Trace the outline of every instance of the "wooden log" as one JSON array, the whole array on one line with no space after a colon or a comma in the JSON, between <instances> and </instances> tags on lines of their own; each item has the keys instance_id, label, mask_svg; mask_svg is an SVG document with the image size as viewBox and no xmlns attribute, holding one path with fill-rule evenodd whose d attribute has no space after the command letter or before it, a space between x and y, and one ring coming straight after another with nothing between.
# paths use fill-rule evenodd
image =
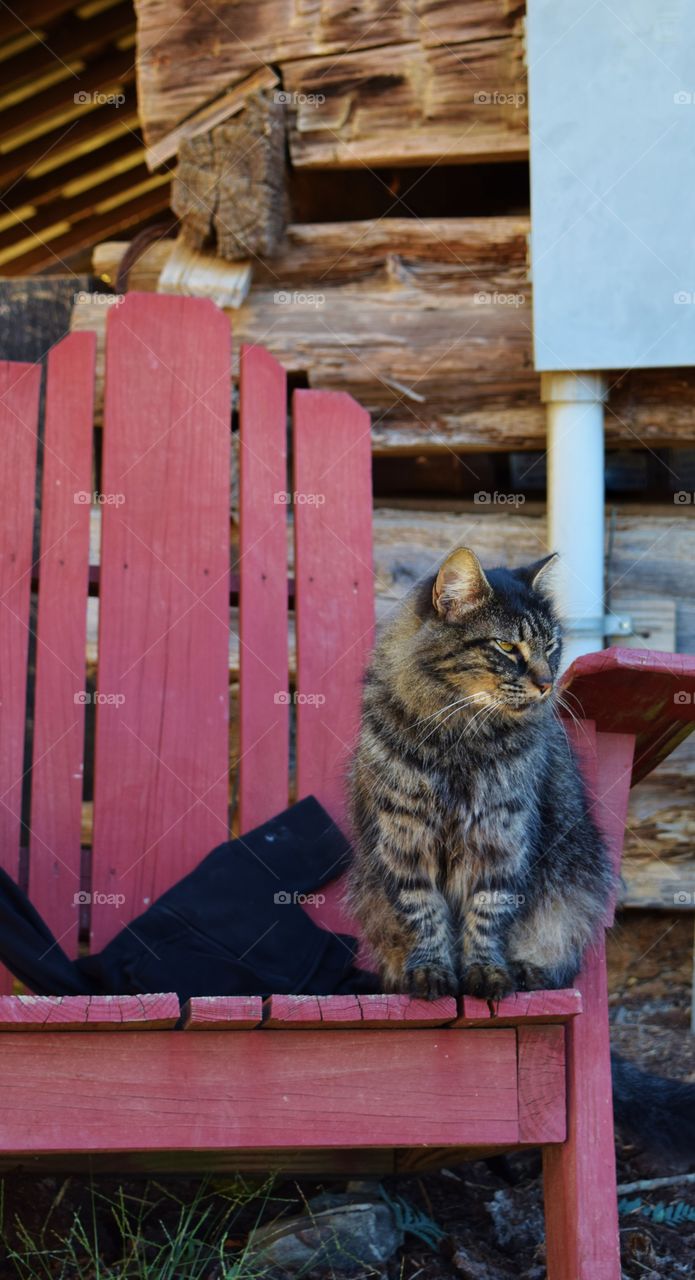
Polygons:
<instances>
[{"instance_id":1,"label":"wooden log","mask_svg":"<svg viewBox=\"0 0 695 1280\"><path fill-rule=\"evenodd\" d=\"M288 372L305 376L310 386L350 391L371 413L373 450L377 456L414 455L479 450L545 450L546 424L531 348L531 291L526 279L527 218L387 220L290 226L282 250L267 265L254 260L254 282L243 306L230 314L236 341L264 344ZM695 402L695 369L663 369L611 374L606 424L607 447L637 449L691 444ZM168 242L148 251L131 272L130 288L154 288L170 246ZM95 271L113 281L123 249L117 244L101 246L95 256ZM100 310L82 303L73 311L73 327L104 329Z\"/></svg>"},{"instance_id":2,"label":"wooden log","mask_svg":"<svg viewBox=\"0 0 695 1280\"><path fill-rule=\"evenodd\" d=\"M137 0L139 101L146 138L149 145L263 63L279 66L289 100L290 152L294 166L377 164L402 165L473 159L507 159L527 154L521 4L497 0L462 7L453 0L424 0L416 8L402 0L379 0L367 6L306 5L298 0L270 0L261 7L224 0L212 7L199 0Z\"/></svg>"},{"instance_id":3,"label":"wooden log","mask_svg":"<svg viewBox=\"0 0 695 1280\"><path fill-rule=\"evenodd\" d=\"M172 185L171 206L181 221L183 234L195 248L213 247L222 259L236 260L258 255L267 256L275 252L286 223L284 106L273 93L263 90L250 95L241 111L230 119L206 132L182 139L179 149L179 165Z\"/></svg>"}]
</instances>

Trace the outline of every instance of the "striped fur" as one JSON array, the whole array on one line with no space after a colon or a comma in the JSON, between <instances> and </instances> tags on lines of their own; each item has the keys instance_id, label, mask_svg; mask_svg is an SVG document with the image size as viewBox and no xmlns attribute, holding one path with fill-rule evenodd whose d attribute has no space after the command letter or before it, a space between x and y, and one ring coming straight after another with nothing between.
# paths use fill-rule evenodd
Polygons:
<instances>
[{"instance_id":1,"label":"striped fur","mask_svg":"<svg viewBox=\"0 0 695 1280\"><path fill-rule=\"evenodd\" d=\"M554 988L570 984L579 969L582 955L604 914L613 878L602 841L590 815L583 784L558 715L556 682L561 652L561 630L543 578L554 556L520 570L495 569L485 574L473 552L462 547L447 558L436 576L415 586L378 643L365 682L360 738L351 770L351 812L356 851L349 884L349 902L374 953L385 990L434 997L462 992L493 999L514 990Z\"/></svg>"}]
</instances>

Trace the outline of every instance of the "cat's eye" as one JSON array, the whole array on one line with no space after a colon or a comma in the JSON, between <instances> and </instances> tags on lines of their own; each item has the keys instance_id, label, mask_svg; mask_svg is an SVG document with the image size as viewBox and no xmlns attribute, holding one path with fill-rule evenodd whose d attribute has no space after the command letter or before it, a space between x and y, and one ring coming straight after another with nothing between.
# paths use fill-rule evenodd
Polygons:
<instances>
[{"instance_id":1,"label":"cat's eye","mask_svg":"<svg viewBox=\"0 0 695 1280\"><path fill-rule=\"evenodd\" d=\"M510 654L514 652L516 647L513 643L503 641L496 639L494 642L501 651L506 654Z\"/></svg>"}]
</instances>

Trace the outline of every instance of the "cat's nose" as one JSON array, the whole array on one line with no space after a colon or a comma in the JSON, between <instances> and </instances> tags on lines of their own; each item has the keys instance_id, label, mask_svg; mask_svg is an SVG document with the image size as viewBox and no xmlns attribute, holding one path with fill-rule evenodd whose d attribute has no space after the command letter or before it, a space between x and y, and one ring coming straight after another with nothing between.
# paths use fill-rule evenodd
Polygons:
<instances>
[{"instance_id":1,"label":"cat's nose","mask_svg":"<svg viewBox=\"0 0 695 1280\"><path fill-rule=\"evenodd\" d=\"M536 664L529 669L529 675L533 683L539 692L540 696L546 696L552 687L552 674L547 662Z\"/></svg>"}]
</instances>

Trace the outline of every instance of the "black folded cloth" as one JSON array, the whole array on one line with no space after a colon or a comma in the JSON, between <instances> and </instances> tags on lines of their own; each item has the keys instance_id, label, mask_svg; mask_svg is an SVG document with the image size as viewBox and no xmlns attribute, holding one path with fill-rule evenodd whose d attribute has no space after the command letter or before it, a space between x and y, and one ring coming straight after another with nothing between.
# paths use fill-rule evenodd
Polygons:
<instances>
[{"instance_id":1,"label":"black folded cloth","mask_svg":"<svg viewBox=\"0 0 695 1280\"><path fill-rule=\"evenodd\" d=\"M344 835L314 797L308 797L244 836L217 846L201 863L119 933L100 953L71 961L26 896L6 873L0 871L0 959L31 992L44 995L177 993L181 1001L199 995L330 994L377 992L376 976L355 968L356 939L319 928L298 903L297 896L314 892L344 869L351 851Z\"/></svg>"}]
</instances>

